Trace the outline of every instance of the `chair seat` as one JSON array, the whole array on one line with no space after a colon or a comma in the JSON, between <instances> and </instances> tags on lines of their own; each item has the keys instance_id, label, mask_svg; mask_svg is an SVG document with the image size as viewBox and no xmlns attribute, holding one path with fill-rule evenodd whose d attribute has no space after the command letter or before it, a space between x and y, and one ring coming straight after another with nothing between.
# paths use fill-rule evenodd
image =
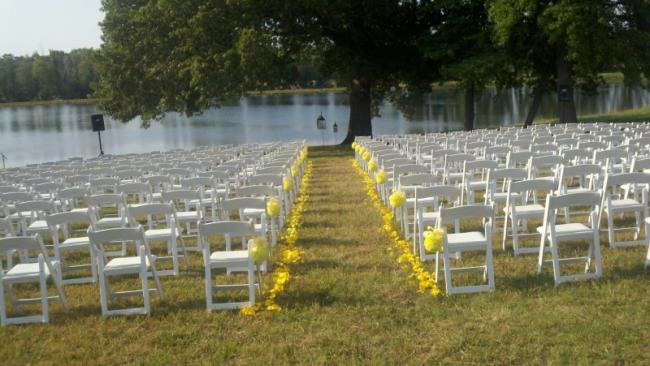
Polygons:
<instances>
[{"instance_id":1,"label":"chair seat","mask_svg":"<svg viewBox=\"0 0 650 366\"><path fill-rule=\"evenodd\" d=\"M28 226L27 231L30 232L40 232L49 230L49 228L46 221L44 220L35 220Z\"/></svg>"},{"instance_id":2,"label":"chair seat","mask_svg":"<svg viewBox=\"0 0 650 366\"><path fill-rule=\"evenodd\" d=\"M555 225L555 231L556 237L560 238L570 236L578 236L589 235L593 234L593 230L584 224L580 223L570 223L568 224L563 224ZM543 233L543 227L541 226L537 228L537 232L541 234Z\"/></svg>"},{"instance_id":3,"label":"chair seat","mask_svg":"<svg viewBox=\"0 0 650 366\"><path fill-rule=\"evenodd\" d=\"M194 206L194 207L198 206L199 202L200 202L203 207L211 207L214 202L213 201L211 198L205 198L203 199L198 199L190 200L189 203L190 206Z\"/></svg>"},{"instance_id":4,"label":"chair seat","mask_svg":"<svg viewBox=\"0 0 650 366\"><path fill-rule=\"evenodd\" d=\"M469 183L468 186L470 190L485 190L487 182L485 181L473 181Z\"/></svg>"},{"instance_id":5,"label":"chair seat","mask_svg":"<svg viewBox=\"0 0 650 366\"><path fill-rule=\"evenodd\" d=\"M439 212L437 211L433 212L423 212L422 215L422 221L425 222L436 222L439 217Z\"/></svg>"},{"instance_id":6,"label":"chair seat","mask_svg":"<svg viewBox=\"0 0 650 366\"><path fill-rule=\"evenodd\" d=\"M99 228L110 228L121 227L122 225L122 219L119 217L105 217L97 221L96 226Z\"/></svg>"},{"instance_id":7,"label":"chair seat","mask_svg":"<svg viewBox=\"0 0 650 366\"><path fill-rule=\"evenodd\" d=\"M423 204L427 206L431 206L434 203L435 199L434 197L425 197L427 198L422 198L418 199L419 203ZM414 197L410 197L405 200L407 207L413 207L415 202L415 198Z\"/></svg>"},{"instance_id":8,"label":"chair seat","mask_svg":"<svg viewBox=\"0 0 650 366\"><path fill-rule=\"evenodd\" d=\"M447 234L447 241L450 251L453 252L459 250L468 250L485 249L487 241L483 233L479 232L468 232L464 233L455 233Z\"/></svg>"},{"instance_id":9,"label":"chair seat","mask_svg":"<svg viewBox=\"0 0 650 366\"><path fill-rule=\"evenodd\" d=\"M151 240L162 239L166 239L171 238L172 234L172 228L165 228L161 229L150 229L145 231L145 239ZM179 235L178 231L175 227L174 229L173 229L176 234L176 237L180 236Z\"/></svg>"},{"instance_id":10,"label":"chair seat","mask_svg":"<svg viewBox=\"0 0 650 366\"><path fill-rule=\"evenodd\" d=\"M581 187L577 187L575 188L568 188L566 191L567 194L574 193L578 193L593 192L593 190L591 190L588 188Z\"/></svg>"},{"instance_id":11,"label":"chair seat","mask_svg":"<svg viewBox=\"0 0 650 366\"><path fill-rule=\"evenodd\" d=\"M39 267L39 263L18 263L7 272L3 276L3 280L7 282L14 283L18 283L33 282L38 281L40 273ZM46 264L44 269L46 276L50 275L49 269ZM54 265L54 262L51 263Z\"/></svg>"},{"instance_id":12,"label":"chair seat","mask_svg":"<svg viewBox=\"0 0 650 366\"><path fill-rule=\"evenodd\" d=\"M508 196L508 192L497 192L492 195L492 200L495 202L503 202L507 201ZM521 194L519 193L511 193L510 195L512 199L517 199L517 200L521 198Z\"/></svg>"},{"instance_id":13,"label":"chair seat","mask_svg":"<svg viewBox=\"0 0 650 366\"><path fill-rule=\"evenodd\" d=\"M178 220L183 222L192 221L197 221L198 219L198 212L196 211L182 211L176 213Z\"/></svg>"},{"instance_id":14,"label":"chair seat","mask_svg":"<svg viewBox=\"0 0 650 366\"><path fill-rule=\"evenodd\" d=\"M545 209L541 204L531 204L529 205L525 205L515 206L516 215L520 218L538 216L543 216ZM506 210L504 207L504 211Z\"/></svg>"},{"instance_id":15,"label":"chair seat","mask_svg":"<svg viewBox=\"0 0 650 366\"><path fill-rule=\"evenodd\" d=\"M217 251L213 252L210 256L210 263L215 265L232 264L247 264L249 259L249 255L247 250L235 250L233 251Z\"/></svg>"},{"instance_id":16,"label":"chair seat","mask_svg":"<svg viewBox=\"0 0 650 366\"><path fill-rule=\"evenodd\" d=\"M141 257L137 256L133 256L131 257L122 257L111 259L104 267L104 272L108 274L113 274L138 273L140 270ZM148 269L151 265L147 256L145 256L145 262Z\"/></svg>"},{"instance_id":17,"label":"chair seat","mask_svg":"<svg viewBox=\"0 0 650 366\"><path fill-rule=\"evenodd\" d=\"M30 217L32 212L28 211L18 213L18 212L11 213L9 216L9 218L13 220L17 220L21 217Z\"/></svg>"},{"instance_id":18,"label":"chair seat","mask_svg":"<svg viewBox=\"0 0 650 366\"><path fill-rule=\"evenodd\" d=\"M162 193L158 192L155 192L151 194L151 196L152 200L156 202L160 202L162 199Z\"/></svg>"},{"instance_id":19,"label":"chair seat","mask_svg":"<svg viewBox=\"0 0 650 366\"><path fill-rule=\"evenodd\" d=\"M638 210L641 210L645 207L636 200L630 199L624 199L620 200L611 200L611 206L605 206L605 212L614 211Z\"/></svg>"},{"instance_id":20,"label":"chair seat","mask_svg":"<svg viewBox=\"0 0 650 366\"><path fill-rule=\"evenodd\" d=\"M260 217L264 212L265 214L265 209L257 208L245 208L243 211L243 215L249 217Z\"/></svg>"},{"instance_id":21,"label":"chair seat","mask_svg":"<svg viewBox=\"0 0 650 366\"><path fill-rule=\"evenodd\" d=\"M88 237L78 237L74 238L69 238L67 239L63 242L59 244L59 247L63 249L72 248L86 247L90 245L90 242Z\"/></svg>"}]
</instances>

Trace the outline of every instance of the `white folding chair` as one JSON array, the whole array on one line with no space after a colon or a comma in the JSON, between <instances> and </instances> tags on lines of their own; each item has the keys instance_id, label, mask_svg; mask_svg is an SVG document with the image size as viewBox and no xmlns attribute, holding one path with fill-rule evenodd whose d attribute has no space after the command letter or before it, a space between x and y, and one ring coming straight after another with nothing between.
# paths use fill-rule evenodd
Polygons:
<instances>
[{"instance_id":1,"label":"white folding chair","mask_svg":"<svg viewBox=\"0 0 650 366\"><path fill-rule=\"evenodd\" d=\"M100 303L103 316L141 314L150 314L150 291L156 292L160 297L161 301L165 299L156 268L156 257L152 255L144 236L142 226L134 228L115 228L98 231L88 230L88 236L92 246L94 256L97 263L100 289ZM109 281L110 277L122 276L126 275L138 275L142 286L140 290L112 291ZM126 242L133 242L136 248L137 256L122 256L109 259L104 250L104 245ZM129 297L143 295L144 303L142 307L136 307L117 309L109 309L109 302L120 297ZM150 289L148 285L148 275L153 277L156 288Z\"/></svg>"},{"instance_id":2,"label":"white folding chair","mask_svg":"<svg viewBox=\"0 0 650 366\"><path fill-rule=\"evenodd\" d=\"M609 243L610 247L619 247L639 245L646 245L646 239L639 239L641 228L646 217L648 217L648 188L650 184L650 173L636 173L610 174L606 174L603 192L602 212L607 216L607 228ZM632 227L622 228L615 228L614 217L617 214L622 216L626 213L634 213L635 217L636 225ZM634 230L634 240L617 240L614 232L623 230Z\"/></svg>"},{"instance_id":3,"label":"white folding chair","mask_svg":"<svg viewBox=\"0 0 650 366\"><path fill-rule=\"evenodd\" d=\"M203 251L203 255L205 271L205 285L207 310L231 309L240 308L246 306L251 306L255 304L255 290L256 286L254 269L253 264L249 257L248 250L229 250L231 240L237 237L242 238L242 241L255 235L255 231L251 223L236 221L223 221L219 222L199 224L199 236ZM227 269L232 267L245 267L247 274L247 282L244 284L225 284L215 285L213 281L214 275L212 270L221 269ZM236 302L214 302L214 296L217 291L225 291L240 290L243 289L248 289L248 301ZM220 250L212 251L210 247L211 239L215 237L224 237L225 243L225 250Z\"/></svg>"},{"instance_id":4,"label":"white folding chair","mask_svg":"<svg viewBox=\"0 0 650 366\"><path fill-rule=\"evenodd\" d=\"M596 192L583 192L561 195L547 195L543 224L536 229L541 235L538 258L537 273L541 274L545 265L552 265L554 281L556 285L564 282L597 278L602 276L602 267L599 238L599 207L601 203L601 194ZM568 222L561 224L556 224L556 218L559 210L572 208L573 207L590 207L588 223L574 222ZM584 240L590 241L587 256L560 258L559 249L561 243L575 244ZM579 264L584 262L584 273L563 275L560 266L566 264ZM551 259L545 259L545 253L550 252ZM594 270L590 270L593 264ZM548 241L548 251L546 246Z\"/></svg>"},{"instance_id":5,"label":"white folding chair","mask_svg":"<svg viewBox=\"0 0 650 366\"><path fill-rule=\"evenodd\" d=\"M440 207L445 205L450 206L460 206L461 188L456 186L450 186L438 185L440 186L422 187L416 187L414 190L414 205L415 213L414 228L413 232L418 234L413 236L414 252L419 252L420 261L425 261L437 259L436 253L427 253L424 246L424 232L428 226L436 227L438 222Z\"/></svg>"},{"instance_id":6,"label":"white folding chair","mask_svg":"<svg viewBox=\"0 0 650 366\"><path fill-rule=\"evenodd\" d=\"M2 325L41 322L46 324L49 320L49 299L58 299L67 311L68 305L57 272L57 265L51 261L47 251L36 235L28 237L9 237L0 239L0 255L11 255L14 251L23 252L33 252L38 253L38 260L34 262L17 264L5 271L0 260L0 319ZM19 311L22 304L41 303L42 310L40 315L28 315L9 317L7 313L5 298L6 292L15 310ZM13 294L12 286L27 283L39 283L40 298L19 299ZM58 296L49 297L47 289L47 280L51 276Z\"/></svg>"},{"instance_id":7,"label":"white folding chair","mask_svg":"<svg viewBox=\"0 0 650 366\"><path fill-rule=\"evenodd\" d=\"M167 245L167 252L168 256L158 256L157 260L172 260L172 269L163 269L159 271L159 275L163 276L170 275L179 275L179 252L177 244L180 240L183 255L186 265L188 265L187 250L185 246L174 207L170 204L150 203L149 204L127 205L127 214L130 226L134 227L139 225L137 218L145 215L146 221L144 235L144 239L148 246L154 241L164 241ZM157 226L154 216L164 216L164 220Z\"/></svg>"},{"instance_id":8,"label":"white folding chair","mask_svg":"<svg viewBox=\"0 0 650 366\"><path fill-rule=\"evenodd\" d=\"M493 207L488 205L469 205L449 208L440 207L440 217L438 221L438 228L451 224L456 225L457 221L468 219L483 219L483 231L459 232L458 227L455 233L447 233L443 240L443 257L445 284L447 294L471 293L485 291L491 291L495 289L491 234L493 214ZM483 265L467 267L451 267L451 253L470 252L485 252L485 261ZM452 274L457 272L479 272L483 274L483 284L477 285L453 286ZM436 267L436 278L439 271Z\"/></svg>"},{"instance_id":9,"label":"white folding chair","mask_svg":"<svg viewBox=\"0 0 650 366\"><path fill-rule=\"evenodd\" d=\"M63 271L76 271L80 269L90 269L90 276L69 278L61 278L61 284L95 283L97 278L96 271L96 267L90 246L89 238L85 235L89 228L95 228L88 207L83 211L75 211L52 214L44 217L52 236L55 258L60 268L59 274L63 275ZM87 251L90 258L90 263L82 264L67 265L63 254L74 250L77 254L81 251ZM74 226L83 225L82 230L75 230L82 235L72 235ZM63 238L63 242L59 238L61 234Z\"/></svg>"},{"instance_id":10,"label":"white folding chair","mask_svg":"<svg viewBox=\"0 0 650 366\"><path fill-rule=\"evenodd\" d=\"M537 236L537 233L532 233L528 232L528 219L540 219L544 217L545 208L542 204L538 203L537 196L542 194L544 198L555 189L555 183L553 180L542 178L517 181L509 183L506 204L504 208L504 220L502 249L506 251L506 244L508 236L508 220L511 224L510 230L514 254L517 255L524 253L537 253L537 247L523 247L520 242L521 237Z\"/></svg>"}]
</instances>

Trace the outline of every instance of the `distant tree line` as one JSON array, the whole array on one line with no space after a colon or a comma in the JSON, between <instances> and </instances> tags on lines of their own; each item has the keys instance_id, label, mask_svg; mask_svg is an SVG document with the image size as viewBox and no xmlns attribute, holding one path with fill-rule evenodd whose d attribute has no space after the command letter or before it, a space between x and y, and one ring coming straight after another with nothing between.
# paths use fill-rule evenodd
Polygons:
<instances>
[{"instance_id":1,"label":"distant tree line","mask_svg":"<svg viewBox=\"0 0 650 366\"><path fill-rule=\"evenodd\" d=\"M95 88L99 80L99 72L97 66L100 51L95 49L75 49L68 53L61 51L50 50L47 55L15 56L7 53L0 58L0 102L14 102L59 99L82 99L92 97ZM258 83L250 86L251 90L264 90L276 88L315 88L328 87L337 85L333 75L324 73L319 67L306 61L302 61L286 64L277 77L279 81L272 84Z\"/></svg>"},{"instance_id":2,"label":"distant tree line","mask_svg":"<svg viewBox=\"0 0 650 366\"><path fill-rule=\"evenodd\" d=\"M6 54L0 58L0 102L28 101L37 100L64 99L80 99L89 97L98 80L97 61L98 50L88 49L75 49L68 53L61 51L50 50L47 55L17 56Z\"/></svg>"}]
</instances>

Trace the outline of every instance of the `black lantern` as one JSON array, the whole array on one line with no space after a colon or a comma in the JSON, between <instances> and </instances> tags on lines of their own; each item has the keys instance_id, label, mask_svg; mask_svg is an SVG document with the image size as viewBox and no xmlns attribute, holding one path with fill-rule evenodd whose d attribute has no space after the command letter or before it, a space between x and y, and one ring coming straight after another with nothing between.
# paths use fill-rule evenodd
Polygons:
<instances>
[{"instance_id":1,"label":"black lantern","mask_svg":"<svg viewBox=\"0 0 650 366\"><path fill-rule=\"evenodd\" d=\"M338 126L336 122L333 125L333 132L336 134L338 131Z\"/></svg>"},{"instance_id":2,"label":"black lantern","mask_svg":"<svg viewBox=\"0 0 650 366\"><path fill-rule=\"evenodd\" d=\"M317 123L317 129L322 130L326 129L326 120L321 113L319 117L318 117L316 121Z\"/></svg>"}]
</instances>

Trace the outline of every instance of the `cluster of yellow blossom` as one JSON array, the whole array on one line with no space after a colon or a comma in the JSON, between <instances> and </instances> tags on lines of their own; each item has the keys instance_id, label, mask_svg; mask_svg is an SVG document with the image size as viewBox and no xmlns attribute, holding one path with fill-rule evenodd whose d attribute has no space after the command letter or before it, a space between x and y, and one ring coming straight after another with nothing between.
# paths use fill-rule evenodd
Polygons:
<instances>
[{"instance_id":1,"label":"cluster of yellow blossom","mask_svg":"<svg viewBox=\"0 0 650 366\"><path fill-rule=\"evenodd\" d=\"M275 264L276 268L272 276L273 283L271 287L264 297L264 303L259 303L254 306L245 307L241 309L241 314L248 315L253 315L262 310L274 312L278 312L283 309L275 302L277 295L285 291L285 287L291 278L290 265L298 263L302 260L303 252L295 246L298 239L298 229L302 223L304 209L309 196L308 191L313 169L311 160L306 163L305 173L302 178L297 198L289 216L286 229L280 239L280 244L284 247L281 252L280 259ZM307 156L306 149L301 155Z\"/></svg>"},{"instance_id":2,"label":"cluster of yellow blossom","mask_svg":"<svg viewBox=\"0 0 650 366\"><path fill-rule=\"evenodd\" d=\"M425 270L417 254L414 254L408 241L401 239L396 225L393 212L383 204L375 188L373 181L359 165L357 161L353 160L353 164L364 181L367 193L375 208L381 213L383 220L383 224L380 230L386 233L391 239L391 243L392 247L388 248L388 252L392 254L397 252L397 263L406 271L410 271L409 279L417 281L418 293L423 293L428 292L434 296L438 296L441 292L436 283L433 275Z\"/></svg>"}]
</instances>

